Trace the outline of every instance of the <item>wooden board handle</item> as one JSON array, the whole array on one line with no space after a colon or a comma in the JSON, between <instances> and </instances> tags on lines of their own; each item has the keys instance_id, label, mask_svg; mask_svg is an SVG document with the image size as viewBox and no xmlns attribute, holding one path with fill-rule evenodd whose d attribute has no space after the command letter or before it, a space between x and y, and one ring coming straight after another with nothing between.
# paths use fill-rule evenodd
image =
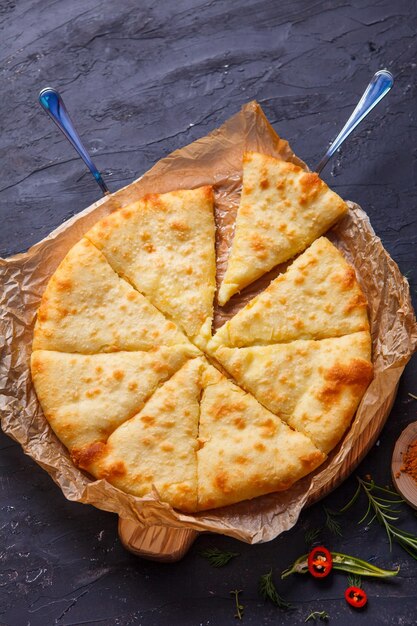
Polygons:
<instances>
[{"instance_id":1,"label":"wooden board handle","mask_svg":"<svg viewBox=\"0 0 417 626\"><path fill-rule=\"evenodd\" d=\"M133 521L121 518L119 518L118 530L120 539L124 547L133 553L145 559L163 562L174 562L183 558L195 540L199 533L196 531L188 529L181 529L164 526L154 526L144 527Z\"/></svg>"}]
</instances>

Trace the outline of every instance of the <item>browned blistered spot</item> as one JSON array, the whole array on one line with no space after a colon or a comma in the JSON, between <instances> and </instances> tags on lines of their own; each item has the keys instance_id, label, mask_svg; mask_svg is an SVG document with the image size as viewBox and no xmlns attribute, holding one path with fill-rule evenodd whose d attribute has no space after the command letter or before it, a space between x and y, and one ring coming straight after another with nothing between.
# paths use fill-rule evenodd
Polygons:
<instances>
[{"instance_id":1,"label":"browned blistered spot","mask_svg":"<svg viewBox=\"0 0 417 626\"><path fill-rule=\"evenodd\" d=\"M245 465L249 462L248 458L242 455L239 455L235 457L235 459L236 463L240 465Z\"/></svg>"},{"instance_id":2,"label":"browned blistered spot","mask_svg":"<svg viewBox=\"0 0 417 626\"><path fill-rule=\"evenodd\" d=\"M60 278L61 279L56 279L56 289L60 291L70 291L72 288L73 284L71 280L70 279L66 279Z\"/></svg>"},{"instance_id":3,"label":"browned blistered spot","mask_svg":"<svg viewBox=\"0 0 417 626\"><path fill-rule=\"evenodd\" d=\"M294 279L294 283L297 285L301 285L304 284L305 280L304 276L300 275Z\"/></svg>"},{"instance_id":4,"label":"browned blistered spot","mask_svg":"<svg viewBox=\"0 0 417 626\"><path fill-rule=\"evenodd\" d=\"M303 322L298 318L295 318L293 321L293 326L299 330L302 330L305 326Z\"/></svg>"},{"instance_id":5,"label":"browned blistered spot","mask_svg":"<svg viewBox=\"0 0 417 626\"><path fill-rule=\"evenodd\" d=\"M137 390L138 385L137 382L133 381L130 381L128 385L128 390L133 392L133 391Z\"/></svg>"},{"instance_id":6,"label":"browned blistered spot","mask_svg":"<svg viewBox=\"0 0 417 626\"><path fill-rule=\"evenodd\" d=\"M133 214L132 210L128 208L126 208L122 210L120 214L122 218L127 219L131 218Z\"/></svg>"},{"instance_id":7,"label":"browned blistered spot","mask_svg":"<svg viewBox=\"0 0 417 626\"><path fill-rule=\"evenodd\" d=\"M340 273L333 276L332 280L340 285L342 291L346 291L352 289L356 282L356 276L355 271L352 266L347 266L344 271Z\"/></svg>"},{"instance_id":8,"label":"browned blistered spot","mask_svg":"<svg viewBox=\"0 0 417 626\"><path fill-rule=\"evenodd\" d=\"M184 270L185 272L185 274L189 275L193 274L193 268L190 266L189 266Z\"/></svg>"},{"instance_id":9,"label":"browned blistered spot","mask_svg":"<svg viewBox=\"0 0 417 626\"><path fill-rule=\"evenodd\" d=\"M94 463L98 461L103 454L106 448L106 444L102 442L94 442L96 443L88 444L80 449L76 449L76 448L71 451L71 457L74 463L80 467L80 468L87 469Z\"/></svg>"},{"instance_id":10,"label":"browned blistered spot","mask_svg":"<svg viewBox=\"0 0 417 626\"><path fill-rule=\"evenodd\" d=\"M110 481L126 476L127 472L127 469L123 461L116 461L106 468L100 471L100 477L104 478Z\"/></svg>"},{"instance_id":11,"label":"browned blistered spot","mask_svg":"<svg viewBox=\"0 0 417 626\"><path fill-rule=\"evenodd\" d=\"M219 403L212 409L212 414L214 419L221 419L228 416L234 412L242 412L245 408L243 404L238 402L225 401L223 404Z\"/></svg>"},{"instance_id":12,"label":"browned blistered spot","mask_svg":"<svg viewBox=\"0 0 417 626\"><path fill-rule=\"evenodd\" d=\"M325 455L321 452L317 450L306 455L300 457L302 464L312 469L316 467L322 462L324 461L325 457Z\"/></svg>"},{"instance_id":13,"label":"browned blistered spot","mask_svg":"<svg viewBox=\"0 0 417 626\"><path fill-rule=\"evenodd\" d=\"M277 190L282 191L280 190L284 190L286 185L285 180L280 180L276 185Z\"/></svg>"},{"instance_id":14,"label":"browned blistered spot","mask_svg":"<svg viewBox=\"0 0 417 626\"><path fill-rule=\"evenodd\" d=\"M242 417L238 417L233 420L234 425L240 430L243 430L246 426L246 420Z\"/></svg>"},{"instance_id":15,"label":"browned blistered spot","mask_svg":"<svg viewBox=\"0 0 417 626\"><path fill-rule=\"evenodd\" d=\"M334 312L335 308L333 304L331 303L327 303L324 307L324 311L329 314L335 313Z\"/></svg>"},{"instance_id":16,"label":"browned blistered spot","mask_svg":"<svg viewBox=\"0 0 417 626\"><path fill-rule=\"evenodd\" d=\"M171 420L169 420L162 422L161 425L164 428L171 428L175 426L175 422Z\"/></svg>"},{"instance_id":17,"label":"browned blistered spot","mask_svg":"<svg viewBox=\"0 0 417 626\"><path fill-rule=\"evenodd\" d=\"M251 238L250 245L252 249L255 253L257 257L262 259L267 257L268 251L267 253L267 248L261 237L257 234L253 234Z\"/></svg>"},{"instance_id":18,"label":"browned blistered spot","mask_svg":"<svg viewBox=\"0 0 417 626\"><path fill-rule=\"evenodd\" d=\"M154 371L158 373L168 372L168 368L169 369L167 364L162 362L154 362L151 367Z\"/></svg>"},{"instance_id":19,"label":"browned blistered spot","mask_svg":"<svg viewBox=\"0 0 417 626\"><path fill-rule=\"evenodd\" d=\"M204 446L206 442L206 441L201 439L197 439L197 446L196 450L198 451L201 450Z\"/></svg>"},{"instance_id":20,"label":"browned blistered spot","mask_svg":"<svg viewBox=\"0 0 417 626\"><path fill-rule=\"evenodd\" d=\"M215 477L213 482L214 482L215 487L217 488L225 494L229 494L232 490L231 488L228 484L228 476L226 472L222 471L220 471Z\"/></svg>"},{"instance_id":21,"label":"browned blistered spot","mask_svg":"<svg viewBox=\"0 0 417 626\"><path fill-rule=\"evenodd\" d=\"M96 389L91 389L86 391L85 395L89 398L93 398L101 394L101 390L98 388L94 388Z\"/></svg>"},{"instance_id":22,"label":"browned blistered spot","mask_svg":"<svg viewBox=\"0 0 417 626\"><path fill-rule=\"evenodd\" d=\"M305 173L300 179L300 186L302 190L302 195L305 202L310 201L316 196L324 185L324 184L316 173Z\"/></svg>"},{"instance_id":23,"label":"browned blistered spot","mask_svg":"<svg viewBox=\"0 0 417 626\"><path fill-rule=\"evenodd\" d=\"M371 381L373 376L373 369L372 364L364 360L358 359L353 359L347 364L342 364L338 363L326 370L324 377L327 383L322 389L317 392L317 397L325 406L329 408L333 405L337 398L342 392L345 387L353 387L359 393L363 392Z\"/></svg>"},{"instance_id":24,"label":"browned blistered spot","mask_svg":"<svg viewBox=\"0 0 417 626\"><path fill-rule=\"evenodd\" d=\"M265 445L264 444L260 442L256 442L253 447L254 447L254 449L260 452L264 452L266 449Z\"/></svg>"},{"instance_id":25,"label":"browned blistered spot","mask_svg":"<svg viewBox=\"0 0 417 626\"><path fill-rule=\"evenodd\" d=\"M127 299L130 301L135 301L138 297L137 292L133 291L129 291L129 293L127 295Z\"/></svg>"},{"instance_id":26,"label":"browned blistered spot","mask_svg":"<svg viewBox=\"0 0 417 626\"><path fill-rule=\"evenodd\" d=\"M350 298L348 302L344 308L344 313L348 314L357 308L365 307L367 306L367 302L363 294L359 292L355 294Z\"/></svg>"},{"instance_id":27,"label":"browned blistered spot","mask_svg":"<svg viewBox=\"0 0 417 626\"><path fill-rule=\"evenodd\" d=\"M148 426L151 426L155 424L155 418L151 416L145 415L140 418L143 423Z\"/></svg>"},{"instance_id":28,"label":"browned blistered spot","mask_svg":"<svg viewBox=\"0 0 417 626\"><path fill-rule=\"evenodd\" d=\"M174 446L171 443L167 442L162 444L161 444L160 448L162 449L160 450L167 452L171 452L174 450Z\"/></svg>"},{"instance_id":29,"label":"browned blistered spot","mask_svg":"<svg viewBox=\"0 0 417 626\"><path fill-rule=\"evenodd\" d=\"M260 187L265 190L269 188L270 184L267 178L263 178L260 183Z\"/></svg>"},{"instance_id":30,"label":"browned blistered spot","mask_svg":"<svg viewBox=\"0 0 417 626\"><path fill-rule=\"evenodd\" d=\"M149 242L143 245L143 249L147 252L150 253L155 252L155 248L153 244Z\"/></svg>"},{"instance_id":31,"label":"browned blistered spot","mask_svg":"<svg viewBox=\"0 0 417 626\"><path fill-rule=\"evenodd\" d=\"M271 418L266 418L263 422L259 423L263 430L262 437L270 437L274 435L276 431L276 425L273 419Z\"/></svg>"},{"instance_id":32,"label":"browned blistered spot","mask_svg":"<svg viewBox=\"0 0 417 626\"><path fill-rule=\"evenodd\" d=\"M170 226L172 227L170 228L177 231L180 233L184 233L190 230L190 228L187 223L179 221L173 221Z\"/></svg>"},{"instance_id":33,"label":"browned blistered spot","mask_svg":"<svg viewBox=\"0 0 417 626\"><path fill-rule=\"evenodd\" d=\"M150 437L143 437L141 440L141 442L143 445L148 447L152 445L153 443L153 439Z\"/></svg>"},{"instance_id":34,"label":"browned blistered spot","mask_svg":"<svg viewBox=\"0 0 417 626\"><path fill-rule=\"evenodd\" d=\"M123 379L125 375L123 371L121 370L115 370L112 375L114 379L115 379L119 381L123 380Z\"/></svg>"},{"instance_id":35,"label":"browned blistered spot","mask_svg":"<svg viewBox=\"0 0 417 626\"><path fill-rule=\"evenodd\" d=\"M173 411L176 407L176 401L172 398L166 398L163 405L165 410L168 411Z\"/></svg>"}]
</instances>

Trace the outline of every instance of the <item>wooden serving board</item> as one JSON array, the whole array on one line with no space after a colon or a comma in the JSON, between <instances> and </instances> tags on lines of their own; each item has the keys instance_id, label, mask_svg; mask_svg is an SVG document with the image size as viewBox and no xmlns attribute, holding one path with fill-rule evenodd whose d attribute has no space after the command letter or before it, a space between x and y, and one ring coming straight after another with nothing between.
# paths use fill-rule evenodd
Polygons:
<instances>
[{"instance_id":1,"label":"wooden serving board","mask_svg":"<svg viewBox=\"0 0 417 626\"><path fill-rule=\"evenodd\" d=\"M152 526L144 527L130 520L119 518L118 530L120 539L126 549L142 558L162 562L174 562L182 559L188 551L197 537L200 533L192 529L181 529L165 526ZM341 466L337 474L321 488L312 492L305 506L310 506L325 497L342 483L356 468L376 442L389 415L396 396L396 391L391 397L383 413L379 419L371 422L364 431L361 436L357 438L350 452Z\"/></svg>"}]
</instances>

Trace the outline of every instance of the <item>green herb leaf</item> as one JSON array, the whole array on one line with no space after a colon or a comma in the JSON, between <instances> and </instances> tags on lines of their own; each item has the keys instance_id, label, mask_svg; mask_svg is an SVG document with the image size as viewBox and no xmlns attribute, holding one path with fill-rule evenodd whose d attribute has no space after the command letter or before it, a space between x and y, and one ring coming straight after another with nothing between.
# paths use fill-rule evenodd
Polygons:
<instances>
[{"instance_id":1,"label":"green herb leaf","mask_svg":"<svg viewBox=\"0 0 417 626\"><path fill-rule=\"evenodd\" d=\"M322 621L328 621L329 619L329 615L326 611L322 610L324 611L314 611L309 614L305 620L305 622L307 622L311 620L316 621L318 618Z\"/></svg>"},{"instance_id":2,"label":"green herb leaf","mask_svg":"<svg viewBox=\"0 0 417 626\"><path fill-rule=\"evenodd\" d=\"M359 487L366 495L368 502L367 510L359 522L359 524L363 523L370 524L375 520L385 529L391 550L393 541L397 542L411 557L417 560L417 536L395 526L394 522L398 522L400 511L397 506L403 504L404 500L400 497L398 493L388 488L377 486L372 479L366 480L356 477L359 483Z\"/></svg>"},{"instance_id":3,"label":"green herb leaf","mask_svg":"<svg viewBox=\"0 0 417 626\"><path fill-rule=\"evenodd\" d=\"M314 528L316 529L311 529L307 530L304 536L304 539L306 546L310 547L317 539L319 536L321 532L321 528Z\"/></svg>"},{"instance_id":4,"label":"green herb leaf","mask_svg":"<svg viewBox=\"0 0 417 626\"><path fill-rule=\"evenodd\" d=\"M235 610L236 608L235 618L242 620L244 611L244 605L241 604L239 600L239 596L242 591L243 590L233 590L229 592L233 597L234 595L235 603Z\"/></svg>"},{"instance_id":5,"label":"green herb leaf","mask_svg":"<svg viewBox=\"0 0 417 626\"><path fill-rule=\"evenodd\" d=\"M209 547L199 552L200 556L207 559L213 567L222 567L226 565L229 561L235 557L239 556L239 553L230 552L226 551L222 551L215 547Z\"/></svg>"},{"instance_id":6,"label":"green herb leaf","mask_svg":"<svg viewBox=\"0 0 417 626\"><path fill-rule=\"evenodd\" d=\"M279 608L284 610L288 610L293 608L293 606L281 596L279 594L272 579L272 568L268 573L261 576L259 582L259 592L264 600L268 600L272 603Z\"/></svg>"},{"instance_id":7,"label":"green herb leaf","mask_svg":"<svg viewBox=\"0 0 417 626\"><path fill-rule=\"evenodd\" d=\"M363 587L362 586L362 579L360 575L356 574L349 574L349 575L347 579L348 583L348 586L353 586L359 588Z\"/></svg>"},{"instance_id":8,"label":"green herb leaf","mask_svg":"<svg viewBox=\"0 0 417 626\"><path fill-rule=\"evenodd\" d=\"M325 524L328 529L331 533L335 535L342 536L342 529L341 524L334 518L338 513L329 509L325 506L322 507L325 513L326 518L325 520Z\"/></svg>"}]
</instances>

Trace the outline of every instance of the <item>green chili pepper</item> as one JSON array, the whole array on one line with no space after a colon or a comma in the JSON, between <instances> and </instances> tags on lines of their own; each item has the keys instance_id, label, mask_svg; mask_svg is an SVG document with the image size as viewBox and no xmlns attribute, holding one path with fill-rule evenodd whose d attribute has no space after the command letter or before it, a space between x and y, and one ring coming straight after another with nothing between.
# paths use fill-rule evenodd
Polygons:
<instances>
[{"instance_id":1,"label":"green chili pepper","mask_svg":"<svg viewBox=\"0 0 417 626\"><path fill-rule=\"evenodd\" d=\"M358 558L335 552L331 552L333 563L333 569L366 577L386 578L396 576L400 569L388 570L380 568L368 562ZM308 572L308 554L305 554L300 557L288 568L282 572L281 577L283 579L294 573L298 573L303 574Z\"/></svg>"}]
</instances>

